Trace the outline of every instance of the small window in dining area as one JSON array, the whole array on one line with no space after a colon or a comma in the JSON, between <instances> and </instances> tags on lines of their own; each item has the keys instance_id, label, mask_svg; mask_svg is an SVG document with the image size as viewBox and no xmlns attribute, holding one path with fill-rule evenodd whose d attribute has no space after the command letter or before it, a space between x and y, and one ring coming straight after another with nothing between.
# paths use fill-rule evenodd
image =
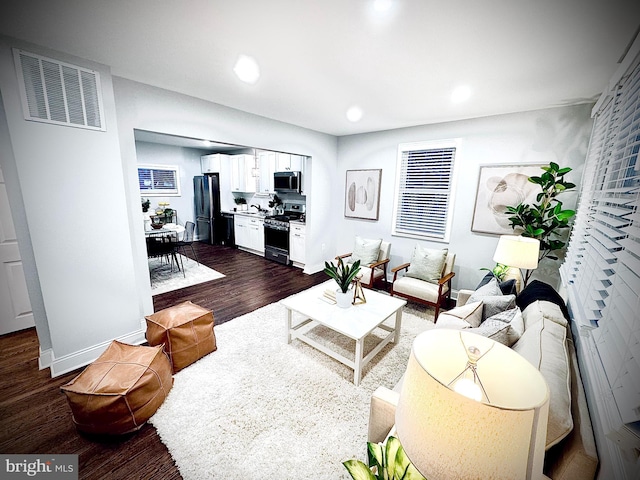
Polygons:
<instances>
[{"instance_id":1,"label":"small window in dining area","mask_svg":"<svg viewBox=\"0 0 640 480\"><path fill-rule=\"evenodd\" d=\"M447 242L449 238L452 220L454 176L454 162L459 141L455 140L444 140L435 142L422 142L406 144L400 144L398 150L396 184L392 231L393 235Z\"/></svg>"},{"instance_id":2,"label":"small window in dining area","mask_svg":"<svg viewBox=\"0 0 640 480\"><path fill-rule=\"evenodd\" d=\"M179 166L159 165L138 165L138 176L140 192L144 195L155 196L180 196Z\"/></svg>"}]
</instances>

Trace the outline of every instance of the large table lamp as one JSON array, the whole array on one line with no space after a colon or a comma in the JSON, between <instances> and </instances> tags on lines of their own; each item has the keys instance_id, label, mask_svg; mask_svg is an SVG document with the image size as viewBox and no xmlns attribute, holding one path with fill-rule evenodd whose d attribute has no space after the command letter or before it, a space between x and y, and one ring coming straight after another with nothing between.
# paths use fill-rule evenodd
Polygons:
<instances>
[{"instance_id":1,"label":"large table lamp","mask_svg":"<svg viewBox=\"0 0 640 480\"><path fill-rule=\"evenodd\" d=\"M523 278L525 287L531 274L532 270L537 268L540 249L540 241L534 238L512 235L501 235L493 257L494 261L500 264L527 270Z\"/></svg>"},{"instance_id":2,"label":"large table lamp","mask_svg":"<svg viewBox=\"0 0 640 480\"><path fill-rule=\"evenodd\" d=\"M542 479L549 403L549 389L541 373L525 359L509 348L492 340L473 333L443 328L429 330L418 335L413 344L396 411L396 434L411 462L428 480L459 479ZM465 388L457 388L464 382Z\"/></svg>"}]
</instances>

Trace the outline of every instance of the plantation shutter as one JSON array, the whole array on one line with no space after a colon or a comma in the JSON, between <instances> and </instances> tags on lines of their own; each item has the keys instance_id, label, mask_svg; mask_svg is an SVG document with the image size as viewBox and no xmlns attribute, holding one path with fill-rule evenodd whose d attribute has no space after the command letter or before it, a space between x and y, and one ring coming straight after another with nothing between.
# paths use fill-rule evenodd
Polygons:
<instances>
[{"instance_id":1,"label":"plantation shutter","mask_svg":"<svg viewBox=\"0 0 640 480\"><path fill-rule=\"evenodd\" d=\"M628 424L640 420L640 316L640 215L638 209L640 190L640 164L637 159L640 149L640 65L636 65L629 75L621 80L615 93L595 114L595 121L585 167L576 219L571 235L567 255L561 273L570 296L573 317L578 324L589 328L611 391L623 422Z\"/></svg>"},{"instance_id":2,"label":"plantation shutter","mask_svg":"<svg viewBox=\"0 0 640 480\"><path fill-rule=\"evenodd\" d=\"M400 145L399 160L399 177L397 186L394 228L393 234L433 238L448 240L449 216L454 164L456 149L454 145L433 147L428 144L415 144L407 148Z\"/></svg>"}]
</instances>

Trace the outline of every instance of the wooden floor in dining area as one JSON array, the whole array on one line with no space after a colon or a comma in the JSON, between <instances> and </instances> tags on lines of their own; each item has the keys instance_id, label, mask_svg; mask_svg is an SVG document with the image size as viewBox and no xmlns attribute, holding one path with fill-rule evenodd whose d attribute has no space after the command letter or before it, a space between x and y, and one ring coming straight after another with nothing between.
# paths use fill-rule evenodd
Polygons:
<instances>
[{"instance_id":1,"label":"wooden floor in dining area","mask_svg":"<svg viewBox=\"0 0 640 480\"><path fill-rule=\"evenodd\" d=\"M115 438L93 437L78 433L72 422L70 409L59 387L75 377L80 370L52 379L48 370L38 371L39 348L35 328L0 336L0 453L32 454L79 454L79 478L87 479L180 479L181 475L153 426L147 424L135 434ZM252 254L227 247L193 243L200 262L224 274L224 278L155 296L153 302L156 311L187 300L212 310L217 325L325 281L329 278L322 272L311 275L303 274L300 269L281 265Z\"/></svg>"}]
</instances>

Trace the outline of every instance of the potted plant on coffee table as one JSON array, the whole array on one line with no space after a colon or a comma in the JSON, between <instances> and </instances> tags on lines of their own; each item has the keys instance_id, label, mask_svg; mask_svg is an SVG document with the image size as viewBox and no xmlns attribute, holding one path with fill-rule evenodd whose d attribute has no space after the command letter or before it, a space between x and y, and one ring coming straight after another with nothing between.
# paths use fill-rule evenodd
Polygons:
<instances>
[{"instance_id":1,"label":"potted plant on coffee table","mask_svg":"<svg viewBox=\"0 0 640 480\"><path fill-rule=\"evenodd\" d=\"M336 302L339 307L344 308L348 308L352 303L352 299L353 295L349 288L353 280L360 271L360 260L356 260L353 264L345 264L340 257L337 260L338 262L336 266L333 262L325 262L325 267L324 272L336 281L339 287L339 288L336 292Z\"/></svg>"}]
</instances>

